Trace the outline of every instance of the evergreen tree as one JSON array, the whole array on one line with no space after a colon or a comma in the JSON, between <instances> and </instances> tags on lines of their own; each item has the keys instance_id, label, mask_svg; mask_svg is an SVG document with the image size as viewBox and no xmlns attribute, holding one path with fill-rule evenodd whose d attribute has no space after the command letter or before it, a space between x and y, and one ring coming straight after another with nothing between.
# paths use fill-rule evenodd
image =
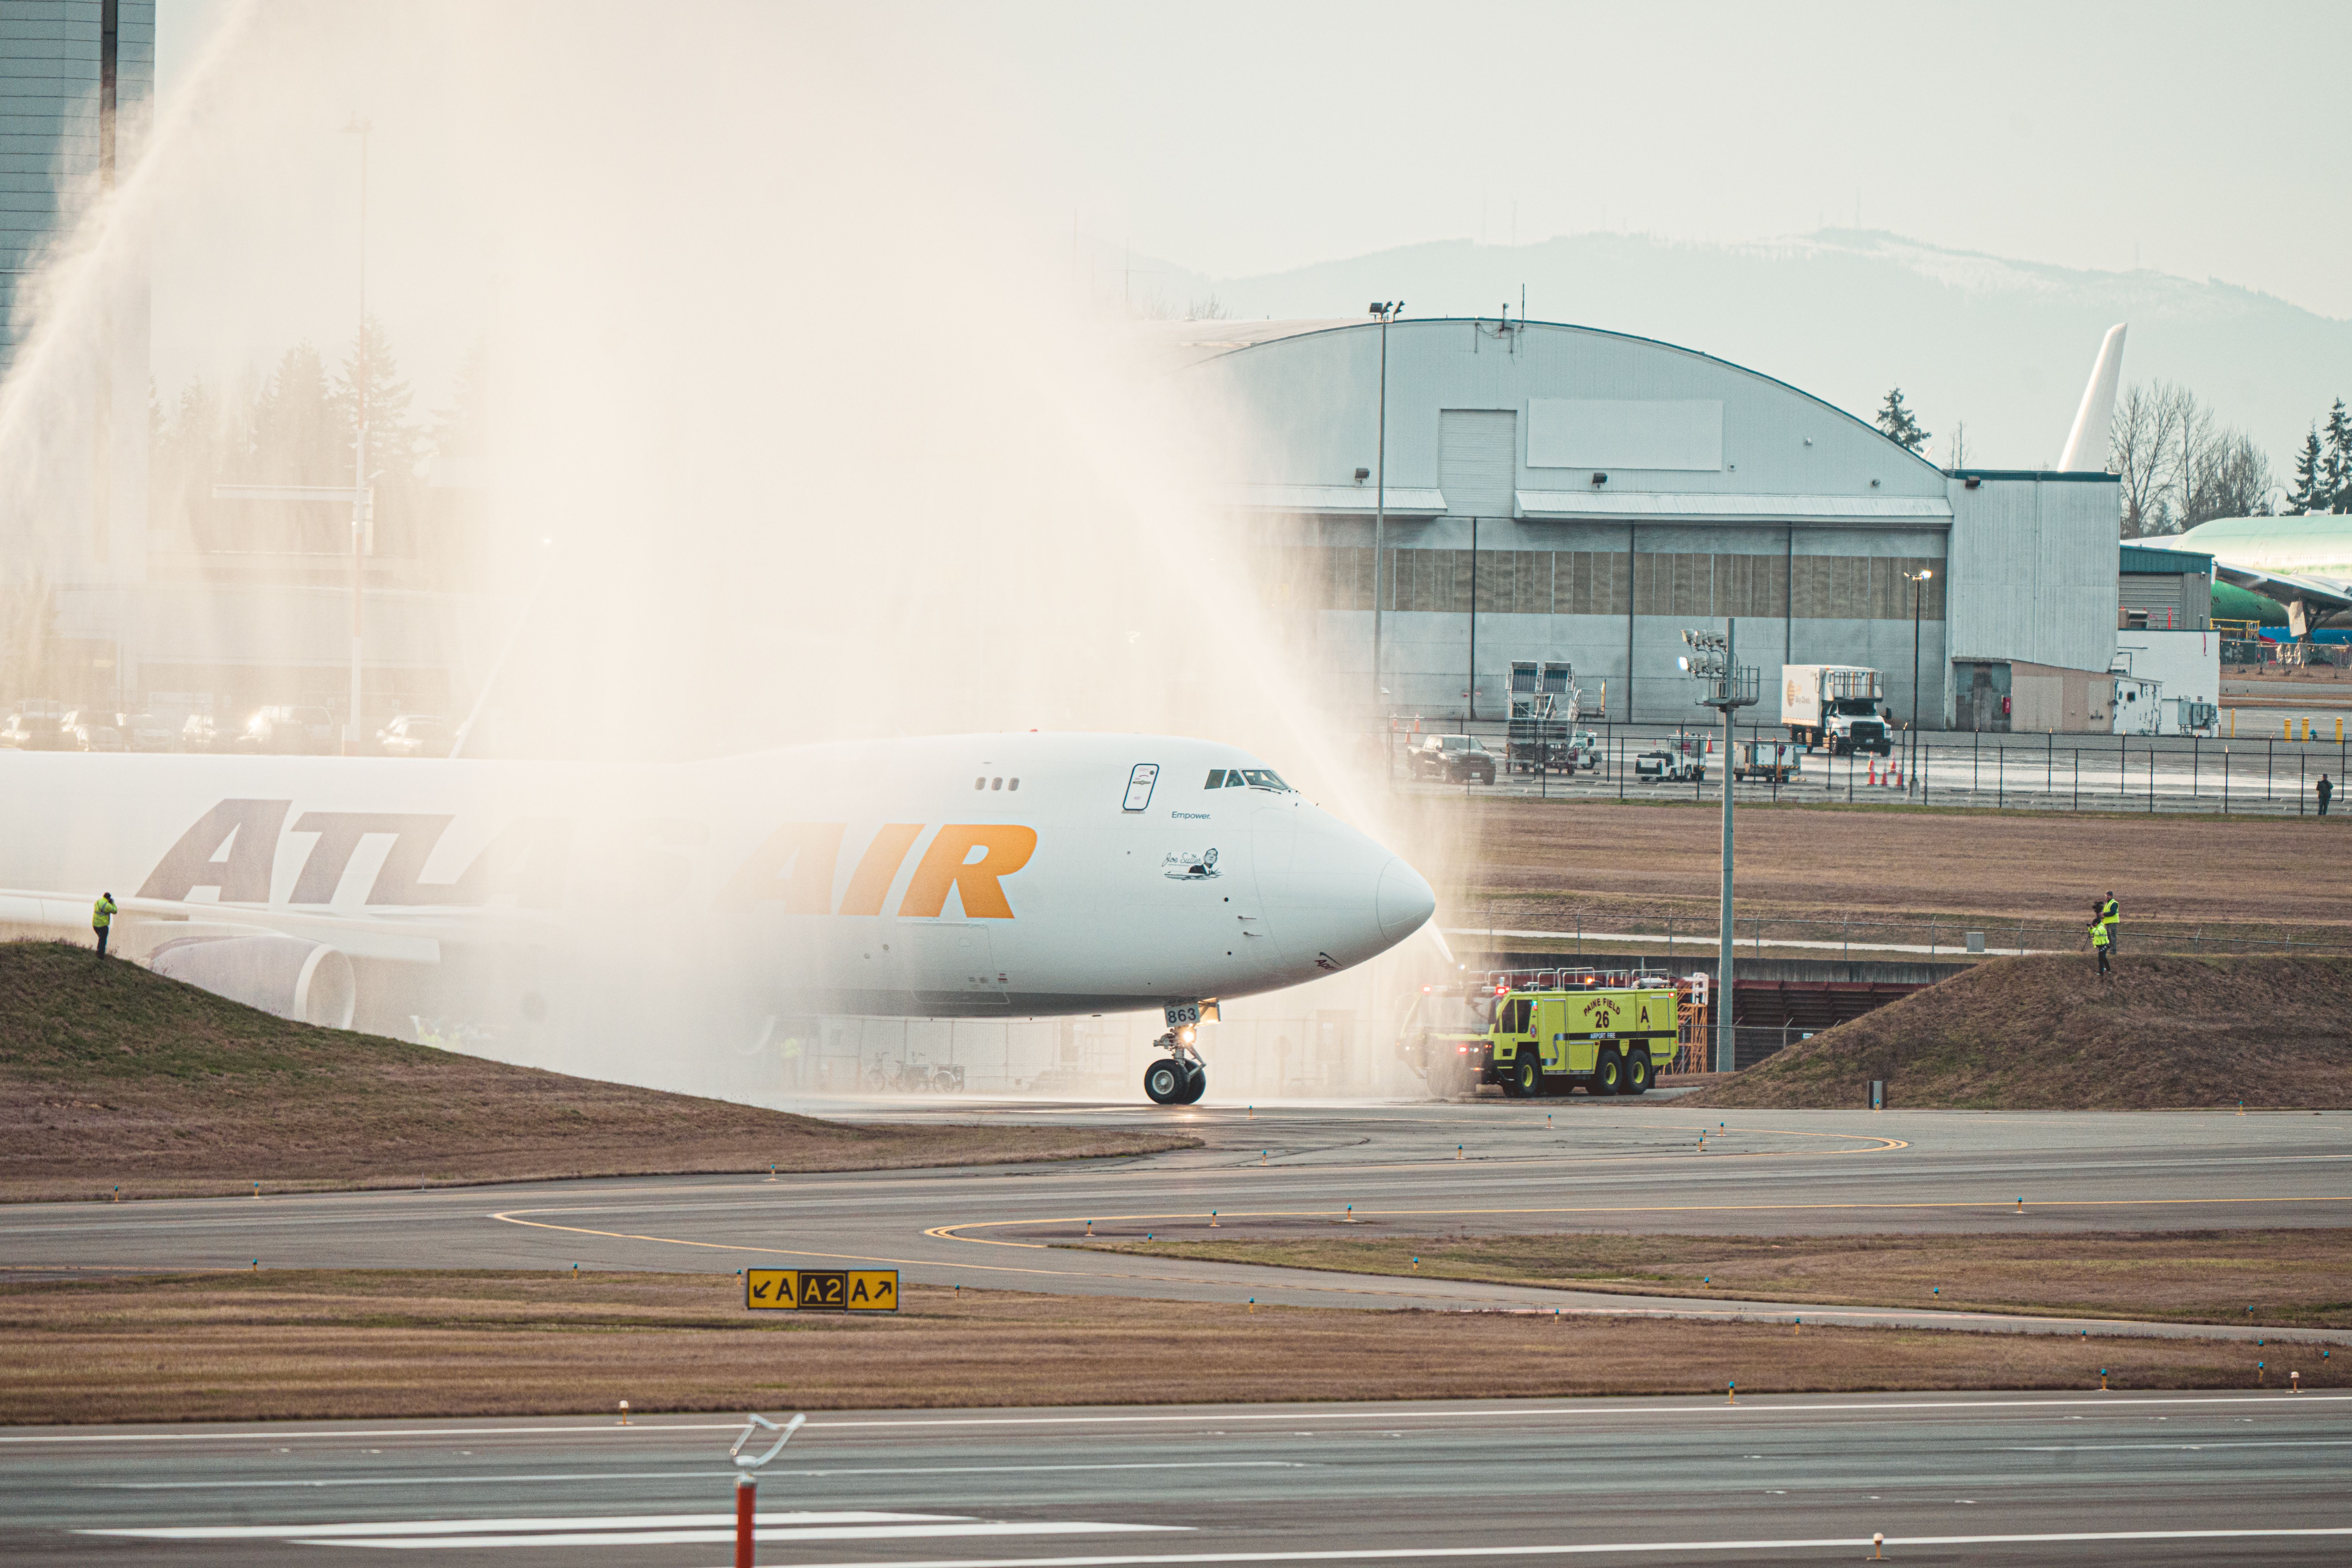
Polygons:
<instances>
[{"instance_id":1,"label":"evergreen tree","mask_svg":"<svg viewBox=\"0 0 2352 1568\"><path fill-rule=\"evenodd\" d=\"M352 478L321 356L314 346L305 340L286 352L252 405L249 445L237 476L257 482L348 486Z\"/></svg>"},{"instance_id":2,"label":"evergreen tree","mask_svg":"<svg viewBox=\"0 0 2352 1568\"><path fill-rule=\"evenodd\" d=\"M2305 442L2295 461L2294 472L2294 483L2287 497L2288 507L2294 513L2316 513L2329 510L2331 500L2324 475L2322 449L2315 423L2308 432Z\"/></svg>"},{"instance_id":3,"label":"evergreen tree","mask_svg":"<svg viewBox=\"0 0 2352 1568\"><path fill-rule=\"evenodd\" d=\"M364 321L362 334L343 361L331 395L345 453L355 451L362 388L369 435L368 467L379 479L387 475L412 476L418 458L419 431L407 421L412 391L398 375L395 359L380 321L371 316Z\"/></svg>"},{"instance_id":4,"label":"evergreen tree","mask_svg":"<svg viewBox=\"0 0 2352 1568\"><path fill-rule=\"evenodd\" d=\"M1926 443L1931 434L1921 426L1910 409L1905 405L1902 391L1899 386L1890 390L1874 421L1887 437L1908 450L1916 452Z\"/></svg>"},{"instance_id":5,"label":"evergreen tree","mask_svg":"<svg viewBox=\"0 0 2352 1568\"><path fill-rule=\"evenodd\" d=\"M2321 469L2327 499L2325 510L2336 513L2352 512L2352 415L2348 415L2341 397L2336 399L2324 424L2325 452Z\"/></svg>"}]
</instances>

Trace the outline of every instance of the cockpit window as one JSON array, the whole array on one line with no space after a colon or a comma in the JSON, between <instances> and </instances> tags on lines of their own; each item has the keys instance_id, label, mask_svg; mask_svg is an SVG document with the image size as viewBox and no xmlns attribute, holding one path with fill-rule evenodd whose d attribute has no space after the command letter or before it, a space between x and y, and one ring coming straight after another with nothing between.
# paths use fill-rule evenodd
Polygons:
<instances>
[{"instance_id":1,"label":"cockpit window","mask_svg":"<svg viewBox=\"0 0 2352 1568\"><path fill-rule=\"evenodd\" d=\"M1291 789L1276 773L1267 769L1237 770L1235 776L1245 782L1248 786L1288 793Z\"/></svg>"},{"instance_id":2,"label":"cockpit window","mask_svg":"<svg viewBox=\"0 0 2352 1568\"><path fill-rule=\"evenodd\" d=\"M1226 770L1217 769L1209 771L1204 788L1213 790L1223 787L1226 776Z\"/></svg>"}]
</instances>

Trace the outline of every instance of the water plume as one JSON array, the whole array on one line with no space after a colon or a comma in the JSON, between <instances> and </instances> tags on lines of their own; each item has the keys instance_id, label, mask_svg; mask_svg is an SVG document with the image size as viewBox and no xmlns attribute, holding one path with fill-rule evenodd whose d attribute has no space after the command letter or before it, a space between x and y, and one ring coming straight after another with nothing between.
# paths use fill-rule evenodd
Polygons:
<instances>
[{"instance_id":1,"label":"water plume","mask_svg":"<svg viewBox=\"0 0 2352 1568\"><path fill-rule=\"evenodd\" d=\"M0 504L23 557L72 571L68 477L42 411L68 403L120 270L155 255L158 331L181 368L221 388L247 384L298 335L338 345L354 324L352 116L373 124L369 299L426 406L444 408L470 354L463 432L442 431L428 485L454 567L413 619L450 671L453 719L474 703L508 642L477 754L638 763L839 738L1033 728L1171 731L1218 737L1269 758L1324 806L1414 853L1426 836L1391 820L1348 723L1362 709L1310 682L1260 591L1255 542L1211 503L1218 432L1068 286L1065 227L999 62L954 58L915 12L714 4L683 15L615 5L357 5L239 8L159 117L142 161L59 253L32 350L0 394ZM772 1088L782 1041L821 1023L729 1018L708 1050L646 1052L637 1042L675 1015L652 1003L610 1040L562 1040L543 1058L676 1087ZM1360 973L1231 1010L1263 1026L1349 1011L1375 1037L1394 989ZM156 494L157 537L186 537L182 497ZM683 942L664 952L687 992L696 960ZM1034 1080L1020 1065L1008 1026L1001 1077ZM1381 1037L1349 1058L1364 1068L1386 1058Z\"/></svg>"}]
</instances>

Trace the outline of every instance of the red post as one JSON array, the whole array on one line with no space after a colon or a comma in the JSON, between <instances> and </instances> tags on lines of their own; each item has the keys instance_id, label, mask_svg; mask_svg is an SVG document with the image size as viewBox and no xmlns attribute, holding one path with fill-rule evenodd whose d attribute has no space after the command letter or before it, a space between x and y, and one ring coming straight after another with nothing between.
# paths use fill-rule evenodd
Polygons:
<instances>
[{"instance_id":1,"label":"red post","mask_svg":"<svg viewBox=\"0 0 2352 1568\"><path fill-rule=\"evenodd\" d=\"M736 1483L736 1536L735 1568L753 1568L756 1486L756 1479L747 1474L738 1476Z\"/></svg>"}]
</instances>

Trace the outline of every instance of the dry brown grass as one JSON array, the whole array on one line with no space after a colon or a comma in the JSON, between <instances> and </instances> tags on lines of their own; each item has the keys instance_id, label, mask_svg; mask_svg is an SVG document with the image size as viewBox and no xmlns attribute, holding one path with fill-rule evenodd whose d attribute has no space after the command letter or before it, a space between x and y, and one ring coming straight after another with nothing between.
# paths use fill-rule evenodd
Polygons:
<instances>
[{"instance_id":1,"label":"dry brown grass","mask_svg":"<svg viewBox=\"0 0 2352 1568\"><path fill-rule=\"evenodd\" d=\"M1936 917L2078 922L2109 888L2122 898L2127 940L2134 921L2155 917L2240 929L2352 924L2352 881L2247 877L2245 867L2327 860L2342 853L2333 836L2351 829L2343 819L2150 816L1741 805L1738 833L1738 913L1832 920L1887 921ZM1423 802L1405 828L1431 867L1447 868L1443 923L1525 929L1559 929L1580 909L1588 929L1615 929L1603 920L1713 919L1719 903L1719 805L1627 805L1447 796Z\"/></svg>"},{"instance_id":2,"label":"dry brown grass","mask_svg":"<svg viewBox=\"0 0 2352 1568\"><path fill-rule=\"evenodd\" d=\"M1714 1293L1726 1298L2270 1326L2352 1328L2352 1229L2077 1234L2028 1237L1892 1235L1828 1237L1596 1234L1303 1238L1251 1236L1244 1221L1240 1235L1108 1244L1112 1249L1208 1260L1390 1275L1414 1272L1436 1278L1685 1297Z\"/></svg>"},{"instance_id":3,"label":"dry brown grass","mask_svg":"<svg viewBox=\"0 0 2352 1568\"><path fill-rule=\"evenodd\" d=\"M1154 1132L1076 1128L851 1126L717 1100L574 1078L362 1035L297 1025L65 943L0 943L0 1200L100 1197L119 1184L125 1198L287 1190L485 1183L591 1175L758 1171L835 1171L1065 1159L1192 1147L1197 1140Z\"/></svg>"},{"instance_id":4,"label":"dry brown grass","mask_svg":"<svg viewBox=\"0 0 2352 1568\"><path fill-rule=\"evenodd\" d=\"M1696 1107L1863 1107L1872 1079L1888 1080L1888 1102L1895 1107L1981 1109L2137 1109L2289 1105L2307 1109L2352 1105L2352 959L2140 957L2126 950L2105 981L2088 958L1998 959L1784 1049L1726 1082L1700 1089L1681 1102Z\"/></svg>"},{"instance_id":5,"label":"dry brown grass","mask_svg":"<svg viewBox=\"0 0 2352 1568\"><path fill-rule=\"evenodd\" d=\"M0 1286L0 1423L413 1417L612 1412L622 1398L641 1412L1720 1393L1735 1378L1743 1392L2095 1388L2102 1365L2121 1389L2252 1387L2257 1358L2320 1387L2352 1382L2316 1352L2208 1340L2110 1339L1852 1329L1584 1317L1279 1309L914 1288L897 1318L857 1321L747 1313L731 1276L377 1273L176 1276L115 1282Z\"/></svg>"}]
</instances>

